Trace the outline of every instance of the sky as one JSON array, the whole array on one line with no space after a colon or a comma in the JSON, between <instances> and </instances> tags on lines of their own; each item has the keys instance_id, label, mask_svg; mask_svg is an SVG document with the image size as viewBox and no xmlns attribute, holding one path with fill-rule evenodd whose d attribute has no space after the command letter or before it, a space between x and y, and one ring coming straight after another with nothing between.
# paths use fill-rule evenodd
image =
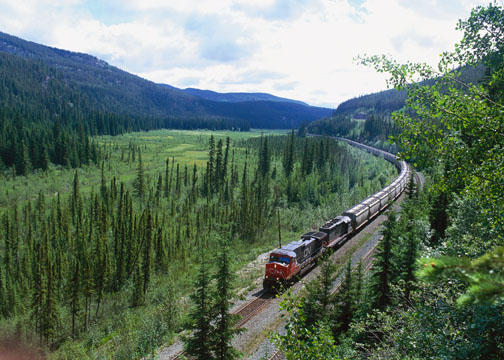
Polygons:
<instances>
[{"instance_id":1,"label":"sky","mask_svg":"<svg viewBox=\"0 0 504 360\"><path fill-rule=\"evenodd\" d=\"M192 87L222 92L265 92L280 96L304 101L312 105L333 107L350 98L385 89L385 75L358 64L354 59L359 55L386 54L402 62L408 61L425 62L434 65L438 63L440 53L451 50L462 34L456 30L457 20L467 18L474 6L488 4L488 0L229 0L0 0L0 31L49 46L91 54L113 65L152 81L182 88Z\"/></svg>"}]
</instances>

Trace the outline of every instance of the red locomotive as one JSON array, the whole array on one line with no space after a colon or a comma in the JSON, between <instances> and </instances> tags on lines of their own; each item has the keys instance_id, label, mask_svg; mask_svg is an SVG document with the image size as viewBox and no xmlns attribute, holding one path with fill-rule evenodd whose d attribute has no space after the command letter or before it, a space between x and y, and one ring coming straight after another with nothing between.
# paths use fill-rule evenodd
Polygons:
<instances>
[{"instance_id":1,"label":"red locomotive","mask_svg":"<svg viewBox=\"0 0 504 360\"><path fill-rule=\"evenodd\" d=\"M269 260L266 266L263 287L267 290L274 289L281 285L287 285L311 269L315 264L315 260L328 249L335 249L342 245L346 240L363 227L383 210L387 207L390 202L398 197L406 187L409 177L409 169L405 161L398 161L394 155L350 140L337 138L348 142L352 145L363 149L394 163L400 172L399 176L389 185L376 194L370 196L341 215L330 220L320 227L318 232L309 232L301 236L300 240L292 242L271 252Z\"/></svg>"}]
</instances>

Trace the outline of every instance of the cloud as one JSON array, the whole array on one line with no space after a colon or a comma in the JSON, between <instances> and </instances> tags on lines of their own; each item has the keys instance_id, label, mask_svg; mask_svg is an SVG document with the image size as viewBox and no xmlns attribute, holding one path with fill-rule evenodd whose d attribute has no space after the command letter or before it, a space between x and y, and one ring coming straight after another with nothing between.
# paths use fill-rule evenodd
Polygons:
<instances>
[{"instance_id":1,"label":"cloud","mask_svg":"<svg viewBox=\"0 0 504 360\"><path fill-rule=\"evenodd\" d=\"M259 84L267 81L281 79L286 76L277 72L262 70L250 69L252 70L241 71L234 74L228 77L221 82L223 84L245 84L243 83L252 84Z\"/></svg>"},{"instance_id":2,"label":"cloud","mask_svg":"<svg viewBox=\"0 0 504 360\"><path fill-rule=\"evenodd\" d=\"M415 12L415 13L425 17L445 19L452 19L455 17L466 16L468 15L468 11L474 4L474 2L455 0L399 0L400 5Z\"/></svg>"},{"instance_id":3,"label":"cloud","mask_svg":"<svg viewBox=\"0 0 504 360\"><path fill-rule=\"evenodd\" d=\"M182 78L177 81L177 85L183 88L188 87L194 87L198 86L200 82L200 78L196 77L185 77L187 78Z\"/></svg>"},{"instance_id":4,"label":"cloud","mask_svg":"<svg viewBox=\"0 0 504 360\"><path fill-rule=\"evenodd\" d=\"M288 82L277 82L273 85L273 89L277 90L275 91L280 91L291 90L295 89L299 82L295 81L290 81Z\"/></svg>"},{"instance_id":5,"label":"cloud","mask_svg":"<svg viewBox=\"0 0 504 360\"><path fill-rule=\"evenodd\" d=\"M309 6L313 8L319 6L318 1L302 0L275 0L267 3L255 2L252 4L248 1L239 1L233 5L233 9L240 11L251 17L259 17L268 20L291 20L301 15Z\"/></svg>"},{"instance_id":6,"label":"cloud","mask_svg":"<svg viewBox=\"0 0 504 360\"><path fill-rule=\"evenodd\" d=\"M229 19L228 17L217 15L202 15L194 14L189 17L184 25L185 32L195 41L199 44L199 51L202 58L207 60L226 63L241 60L250 56L254 50L254 44L247 35L242 25Z\"/></svg>"},{"instance_id":7,"label":"cloud","mask_svg":"<svg viewBox=\"0 0 504 360\"><path fill-rule=\"evenodd\" d=\"M336 105L349 98L385 88L384 76L354 63L352 59L359 54L390 54L400 61L423 61L434 64L439 60L438 54L449 49L462 35L455 30L457 19L467 17L471 8L489 0L215 0L26 0L20 1L0 0L0 30L32 41L70 50L89 53L125 70L159 83L165 83L180 87L192 86L223 92L249 91L270 92L279 96L299 99L312 104Z\"/></svg>"},{"instance_id":8,"label":"cloud","mask_svg":"<svg viewBox=\"0 0 504 360\"><path fill-rule=\"evenodd\" d=\"M421 47L427 48L431 48L437 45L436 41L433 37L429 36L425 36L412 32L407 33L391 38L391 42L393 45L395 50L398 52L404 51L406 46L409 44L412 45L417 45Z\"/></svg>"}]
</instances>

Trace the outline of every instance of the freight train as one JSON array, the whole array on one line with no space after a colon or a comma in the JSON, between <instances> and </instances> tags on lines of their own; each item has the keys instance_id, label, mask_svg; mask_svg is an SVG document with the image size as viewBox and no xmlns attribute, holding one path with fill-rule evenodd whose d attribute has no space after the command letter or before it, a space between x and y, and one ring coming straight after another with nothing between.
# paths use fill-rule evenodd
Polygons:
<instances>
[{"instance_id":1,"label":"freight train","mask_svg":"<svg viewBox=\"0 0 504 360\"><path fill-rule=\"evenodd\" d=\"M270 252L269 260L266 265L263 287L267 290L273 290L282 285L287 285L308 271L316 264L315 260L327 250L333 250L338 248L373 219L404 191L409 180L410 170L406 162L398 160L395 155L351 140L335 137L335 139L347 142L351 145L367 151L392 163L398 168L399 175L393 182L377 193L370 196L351 208L322 225L318 231L312 231L302 235L300 239Z\"/></svg>"}]
</instances>

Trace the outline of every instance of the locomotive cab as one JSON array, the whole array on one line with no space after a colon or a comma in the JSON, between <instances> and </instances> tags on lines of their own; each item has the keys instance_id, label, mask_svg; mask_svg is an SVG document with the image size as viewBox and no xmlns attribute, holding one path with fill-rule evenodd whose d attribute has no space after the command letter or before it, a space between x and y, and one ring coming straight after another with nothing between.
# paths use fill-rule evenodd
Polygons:
<instances>
[{"instance_id":1,"label":"locomotive cab","mask_svg":"<svg viewBox=\"0 0 504 360\"><path fill-rule=\"evenodd\" d=\"M269 261L266 265L265 274L263 285L265 289L272 289L277 286L285 283L291 280L293 275L297 272L298 268L296 258L296 253L294 252L283 249L278 249L270 253Z\"/></svg>"}]
</instances>

